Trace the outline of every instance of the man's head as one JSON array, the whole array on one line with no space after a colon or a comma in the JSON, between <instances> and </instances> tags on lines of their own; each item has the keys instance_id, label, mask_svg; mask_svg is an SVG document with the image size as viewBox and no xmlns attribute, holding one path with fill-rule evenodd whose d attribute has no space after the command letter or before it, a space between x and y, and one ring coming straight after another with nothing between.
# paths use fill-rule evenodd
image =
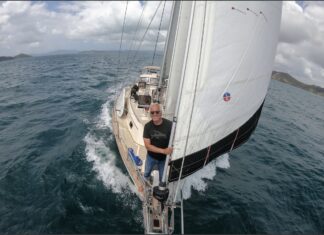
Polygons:
<instances>
[{"instance_id":1,"label":"man's head","mask_svg":"<svg viewBox=\"0 0 324 235\"><path fill-rule=\"evenodd\" d=\"M160 125L162 122L162 114L160 106L160 104L156 103L152 103L150 106L150 113L152 120L155 125Z\"/></svg>"}]
</instances>

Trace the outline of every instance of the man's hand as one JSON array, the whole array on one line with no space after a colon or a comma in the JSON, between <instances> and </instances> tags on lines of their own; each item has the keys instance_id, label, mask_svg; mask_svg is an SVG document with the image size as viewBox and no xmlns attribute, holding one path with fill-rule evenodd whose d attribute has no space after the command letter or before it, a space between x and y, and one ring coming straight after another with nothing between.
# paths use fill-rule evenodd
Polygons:
<instances>
[{"instance_id":1,"label":"man's hand","mask_svg":"<svg viewBox=\"0 0 324 235\"><path fill-rule=\"evenodd\" d=\"M166 149L155 147L157 146L152 145L150 139L144 138L144 143L147 150L152 152L159 153L166 155L168 155L172 153L173 149L172 147L164 148Z\"/></svg>"},{"instance_id":2,"label":"man's hand","mask_svg":"<svg viewBox=\"0 0 324 235\"><path fill-rule=\"evenodd\" d=\"M166 155L170 155L172 153L173 149L172 147L169 147L164 149L164 154Z\"/></svg>"}]
</instances>

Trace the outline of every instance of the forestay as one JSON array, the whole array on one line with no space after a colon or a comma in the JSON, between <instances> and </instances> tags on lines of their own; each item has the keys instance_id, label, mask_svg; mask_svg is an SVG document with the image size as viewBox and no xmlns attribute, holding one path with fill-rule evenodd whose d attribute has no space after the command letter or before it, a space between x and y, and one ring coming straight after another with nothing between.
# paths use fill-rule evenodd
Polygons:
<instances>
[{"instance_id":1,"label":"forestay","mask_svg":"<svg viewBox=\"0 0 324 235\"><path fill-rule=\"evenodd\" d=\"M247 140L257 125L270 80L278 37L281 15L281 2L256 2L208 1L206 2L182 2L179 14L186 17L179 17L177 33L174 40L174 50L169 75L169 86L167 91L166 114L177 117L177 122L173 144L174 148L169 175L169 181L173 181L179 178L182 159L185 156L181 178L191 174L218 156L235 148ZM179 103L177 114L176 112L177 99Z\"/></svg>"}]
</instances>

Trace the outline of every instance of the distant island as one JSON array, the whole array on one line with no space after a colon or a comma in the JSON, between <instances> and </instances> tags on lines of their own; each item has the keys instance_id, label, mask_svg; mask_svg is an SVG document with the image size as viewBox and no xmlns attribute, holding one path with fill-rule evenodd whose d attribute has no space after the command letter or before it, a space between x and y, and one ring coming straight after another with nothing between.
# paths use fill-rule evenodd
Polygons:
<instances>
[{"instance_id":1,"label":"distant island","mask_svg":"<svg viewBox=\"0 0 324 235\"><path fill-rule=\"evenodd\" d=\"M88 50L86 51L80 51L79 54L95 54L106 53L109 51L101 50Z\"/></svg>"},{"instance_id":2,"label":"distant island","mask_svg":"<svg viewBox=\"0 0 324 235\"><path fill-rule=\"evenodd\" d=\"M0 61L13 60L13 59L24 58L31 57L30 55L24 54L22 53L12 57L10 56L0 56Z\"/></svg>"},{"instance_id":3,"label":"distant island","mask_svg":"<svg viewBox=\"0 0 324 235\"><path fill-rule=\"evenodd\" d=\"M49 56L64 55L70 55L77 54L80 52L76 50L54 50L56 51L51 51L44 53L37 54L33 54L33 56Z\"/></svg>"},{"instance_id":4,"label":"distant island","mask_svg":"<svg viewBox=\"0 0 324 235\"><path fill-rule=\"evenodd\" d=\"M324 88L314 85L308 85L301 82L294 78L290 75L287 73L275 71L273 71L272 74L272 79L297 87L310 92L324 97ZM60 50L51 52L42 55L54 55L75 54L84 54L101 53L105 53L108 51L98 50L79 51L75 50ZM0 62L3 61L16 59L23 58L31 57L33 56L26 54L22 53L15 56L0 56ZM35 55L38 56L42 56L40 55Z\"/></svg>"},{"instance_id":5,"label":"distant island","mask_svg":"<svg viewBox=\"0 0 324 235\"><path fill-rule=\"evenodd\" d=\"M317 95L324 96L324 88L314 85L308 85L301 82L297 80L287 73L274 71L272 73L272 79L297 87L313 93Z\"/></svg>"}]
</instances>

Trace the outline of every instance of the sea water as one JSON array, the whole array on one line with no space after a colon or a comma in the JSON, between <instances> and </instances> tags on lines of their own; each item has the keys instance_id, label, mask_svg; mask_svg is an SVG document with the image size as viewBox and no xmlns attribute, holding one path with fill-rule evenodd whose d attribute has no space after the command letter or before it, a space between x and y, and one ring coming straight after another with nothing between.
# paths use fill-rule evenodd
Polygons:
<instances>
[{"instance_id":1,"label":"sea water","mask_svg":"<svg viewBox=\"0 0 324 235\"><path fill-rule=\"evenodd\" d=\"M150 65L153 53L148 52L139 54L136 60L127 61L127 53L107 52L97 53L35 57L0 62L0 233L16 234L27 233L97 233L144 233L141 203L120 158L112 131L111 120L111 110L113 102L122 87L136 81L141 66ZM305 234L324 233L324 98L277 81L271 81L268 93L258 126L248 142L239 148L215 160L204 169L187 178L183 189L185 233L254 233ZM178 219L176 232L180 233L180 224Z\"/></svg>"}]
</instances>

